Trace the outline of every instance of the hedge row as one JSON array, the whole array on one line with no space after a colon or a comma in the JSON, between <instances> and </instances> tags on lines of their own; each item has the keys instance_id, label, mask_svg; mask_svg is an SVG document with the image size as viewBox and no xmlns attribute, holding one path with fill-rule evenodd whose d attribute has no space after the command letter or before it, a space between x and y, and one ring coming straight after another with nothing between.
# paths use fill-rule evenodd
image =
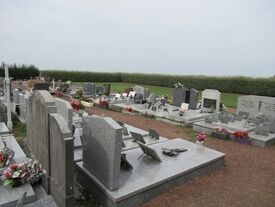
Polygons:
<instances>
[{"instance_id":1,"label":"hedge row","mask_svg":"<svg viewBox=\"0 0 275 207\"><path fill-rule=\"evenodd\" d=\"M219 77L197 76L182 76L170 75L148 74L120 73L106 73L88 72L66 71L49 71L41 71L41 75L45 77L49 77L57 79L70 80L76 82L121 82L151 85L169 87L173 87L175 83L179 82L183 83L185 87L194 88L198 90L211 89L216 89L222 92L229 93L244 94L248 94L268 96L275 96L275 78L261 78L239 77Z\"/></svg>"},{"instance_id":2,"label":"hedge row","mask_svg":"<svg viewBox=\"0 0 275 207\"><path fill-rule=\"evenodd\" d=\"M38 77L40 73L38 68L37 68L33 65L19 65L13 64L15 65L8 65L9 72L9 76L13 78L14 80L19 79L29 79L32 77ZM5 73L3 64L1 64L0 67L0 77L5 77Z\"/></svg>"},{"instance_id":3,"label":"hedge row","mask_svg":"<svg viewBox=\"0 0 275 207\"><path fill-rule=\"evenodd\" d=\"M121 74L119 73L104 73L92 72L72 71L49 70L48 70L45 70L41 71L41 76L44 77L50 77L55 79L56 80L62 80L66 81L69 80L75 82L121 82Z\"/></svg>"}]
</instances>

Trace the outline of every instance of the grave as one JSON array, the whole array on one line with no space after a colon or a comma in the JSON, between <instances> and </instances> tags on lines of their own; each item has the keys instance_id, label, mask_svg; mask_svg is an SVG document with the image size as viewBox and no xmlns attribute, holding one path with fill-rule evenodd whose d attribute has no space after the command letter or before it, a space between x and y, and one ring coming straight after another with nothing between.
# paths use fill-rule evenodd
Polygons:
<instances>
[{"instance_id":1,"label":"grave","mask_svg":"<svg viewBox=\"0 0 275 207\"><path fill-rule=\"evenodd\" d=\"M133 90L136 94L141 94L142 100L145 100L149 97L150 93L149 89L139 86L135 86L134 85Z\"/></svg>"},{"instance_id":2,"label":"grave","mask_svg":"<svg viewBox=\"0 0 275 207\"><path fill-rule=\"evenodd\" d=\"M31 185L30 184L26 184L15 188L9 188L5 187L2 185L0 185L0 206L3 207L10 207L15 206L19 198L22 196L23 192L27 192L25 202L25 204L33 202L35 199L35 193ZM25 154L17 142L15 138L12 134L8 134L4 135L0 135L0 143L2 142L6 146L15 152L14 157L14 159L15 163L19 163L25 160L26 159L26 155Z\"/></svg>"},{"instance_id":3,"label":"grave","mask_svg":"<svg viewBox=\"0 0 275 207\"><path fill-rule=\"evenodd\" d=\"M189 109L196 109L197 107L197 99L198 91L192 88L191 89L183 88L174 88L173 91L173 105L176 106L180 107L182 103L186 103L189 104Z\"/></svg>"},{"instance_id":4,"label":"grave","mask_svg":"<svg viewBox=\"0 0 275 207\"><path fill-rule=\"evenodd\" d=\"M255 118L259 113L266 116L267 117L271 120L273 120L275 117L275 97L258 96L252 95L245 95L247 96L242 96L238 97L237 112L238 114L243 113L247 113L250 119L251 118Z\"/></svg>"},{"instance_id":5,"label":"grave","mask_svg":"<svg viewBox=\"0 0 275 207\"><path fill-rule=\"evenodd\" d=\"M94 83L84 83L83 90L83 95L92 95L96 94L96 87Z\"/></svg>"},{"instance_id":6,"label":"grave","mask_svg":"<svg viewBox=\"0 0 275 207\"><path fill-rule=\"evenodd\" d=\"M91 153L95 156L84 156L83 162L77 162L77 178L81 184L87 188L104 206L136 206L166 191L168 187L171 188L207 172L219 166L223 165L224 161L224 154L195 144L181 139L177 139L155 143L144 147L156 153L162 162L152 159L147 156L141 156L144 151L139 147L125 151L128 162L133 166L132 170L117 169L120 164L121 143L122 137L120 125L113 121L107 118L97 117L89 117L86 121L88 125L90 121L90 126L85 126L90 131L86 134L87 144L87 153ZM186 152L182 153L175 158L169 157L161 153L163 147L168 148L187 148ZM98 166L99 162L102 166ZM93 131L92 129L98 129Z\"/></svg>"},{"instance_id":7,"label":"grave","mask_svg":"<svg viewBox=\"0 0 275 207\"><path fill-rule=\"evenodd\" d=\"M211 89L204 89L206 90L202 91L202 108L205 110L212 110L212 109L217 112L221 111L220 110L220 105L221 93L219 91Z\"/></svg>"},{"instance_id":8,"label":"grave","mask_svg":"<svg viewBox=\"0 0 275 207\"><path fill-rule=\"evenodd\" d=\"M49 91L49 84L47 83L35 83L33 87L34 92L36 90L45 90Z\"/></svg>"}]
</instances>

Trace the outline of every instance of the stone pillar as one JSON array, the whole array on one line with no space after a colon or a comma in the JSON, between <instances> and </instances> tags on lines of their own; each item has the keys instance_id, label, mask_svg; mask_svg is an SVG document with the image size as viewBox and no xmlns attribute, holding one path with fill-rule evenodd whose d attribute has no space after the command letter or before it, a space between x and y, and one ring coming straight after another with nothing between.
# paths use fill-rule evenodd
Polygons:
<instances>
[{"instance_id":1,"label":"stone pillar","mask_svg":"<svg viewBox=\"0 0 275 207\"><path fill-rule=\"evenodd\" d=\"M6 96L7 112L7 126L11 132L13 128L13 126L11 118L11 110L10 95L11 91L10 90L10 81L8 67L7 65L4 65L5 71L5 88Z\"/></svg>"}]
</instances>

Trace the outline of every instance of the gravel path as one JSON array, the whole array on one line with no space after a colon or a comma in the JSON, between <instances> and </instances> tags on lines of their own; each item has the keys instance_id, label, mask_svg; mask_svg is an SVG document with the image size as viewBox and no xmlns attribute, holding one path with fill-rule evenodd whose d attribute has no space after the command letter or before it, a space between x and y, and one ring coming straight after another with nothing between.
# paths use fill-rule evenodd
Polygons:
<instances>
[{"instance_id":1,"label":"gravel path","mask_svg":"<svg viewBox=\"0 0 275 207\"><path fill-rule=\"evenodd\" d=\"M176 207L180 206L185 207L270 207L275 207L275 146L267 148L262 148L254 146L248 146L239 144L229 141L218 140L213 138L208 138L206 145L207 147L226 153L225 162L225 166L208 174L195 179L170 190L164 193L145 204L141 207ZM147 130L150 128L156 129L160 135L171 139L180 137L186 140L193 140L188 137L184 128L145 117L128 115L99 108L94 107L89 110L90 113L95 114L109 116L115 119L135 126Z\"/></svg>"}]
</instances>

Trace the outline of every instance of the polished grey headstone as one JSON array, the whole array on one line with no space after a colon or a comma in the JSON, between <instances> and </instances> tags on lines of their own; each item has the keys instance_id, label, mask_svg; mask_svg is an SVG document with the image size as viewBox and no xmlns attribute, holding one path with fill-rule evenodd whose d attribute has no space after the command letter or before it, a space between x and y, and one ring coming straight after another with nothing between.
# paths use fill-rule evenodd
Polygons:
<instances>
[{"instance_id":1,"label":"polished grey headstone","mask_svg":"<svg viewBox=\"0 0 275 207\"><path fill-rule=\"evenodd\" d=\"M122 129L120 125L115 121L111 118L107 117L92 116L83 117L83 159L84 165L88 170L96 175L98 179L102 181L110 190L118 189L120 170L121 151L122 145Z\"/></svg>"},{"instance_id":2,"label":"polished grey headstone","mask_svg":"<svg viewBox=\"0 0 275 207\"><path fill-rule=\"evenodd\" d=\"M142 153L141 149L137 148L126 151L127 160L132 164L134 170L128 171L121 170L119 182L119 189L112 191L106 188L102 182L100 181L84 167L82 162L76 163L80 178L86 186L90 186L97 189L93 191L96 195L100 190L103 195L98 195L102 202L109 206L135 206L165 191L169 185L169 189L178 185L183 182L195 177L223 164L225 154L208 148L199 146L191 142L178 138L176 139L150 145L158 154L163 162L156 161L144 156L138 159ZM176 157L170 157L166 156L161 153L163 147L168 148L186 148L188 151L181 153Z\"/></svg>"},{"instance_id":3,"label":"polished grey headstone","mask_svg":"<svg viewBox=\"0 0 275 207\"><path fill-rule=\"evenodd\" d=\"M0 122L0 135L7 134L9 134L9 130L4 122Z\"/></svg>"}]
</instances>

